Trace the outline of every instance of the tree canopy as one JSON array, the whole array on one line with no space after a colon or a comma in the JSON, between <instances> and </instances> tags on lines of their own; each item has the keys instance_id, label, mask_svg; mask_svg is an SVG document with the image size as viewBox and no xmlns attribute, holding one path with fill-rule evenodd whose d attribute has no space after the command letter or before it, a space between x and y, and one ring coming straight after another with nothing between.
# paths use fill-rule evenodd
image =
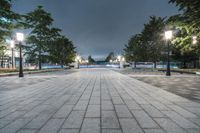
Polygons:
<instances>
[{"instance_id":1,"label":"tree canopy","mask_svg":"<svg viewBox=\"0 0 200 133\"><path fill-rule=\"evenodd\" d=\"M63 67L63 65L67 65L72 62L73 62L74 59L76 54L75 49L75 47L74 47L72 42L70 40L63 36L62 36L58 38L52 43L51 42L51 46L49 48L49 54L50 60L51 62L61 64Z\"/></svg>"},{"instance_id":2,"label":"tree canopy","mask_svg":"<svg viewBox=\"0 0 200 133\"><path fill-rule=\"evenodd\" d=\"M5 41L5 37L7 36L11 36L10 35L12 31L12 29L16 27L16 21L20 19L20 15L16 13L11 10L11 0L0 0L0 43L3 43Z\"/></svg>"},{"instance_id":3,"label":"tree canopy","mask_svg":"<svg viewBox=\"0 0 200 133\"><path fill-rule=\"evenodd\" d=\"M107 57L106 56L105 62L109 62L110 60L114 58L114 52L110 52Z\"/></svg>"},{"instance_id":4,"label":"tree canopy","mask_svg":"<svg viewBox=\"0 0 200 133\"><path fill-rule=\"evenodd\" d=\"M88 63L91 64L95 63L95 61L90 54L88 57Z\"/></svg>"},{"instance_id":5,"label":"tree canopy","mask_svg":"<svg viewBox=\"0 0 200 133\"><path fill-rule=\"evenodd\" d=\"M25 15L24 14L25 24L24 22L25 27L31 29L31 31L27 39L27 42L25 43L29 44L26 48L26 54L27 54L32 57L35 57L34 60L39 63L39 69L41 69L41 63L43 55L47 52L48 52L48 48L50 44L54 41L54 39L60 36L60 29L54 28L52 26L53 20L50 13L46 12L43 8L42 6L38 6L35 10L30 12Z\"/></svg>"},{"instance_id":6,"label":"tree canopy","mask_svg":"<svg viewBox=\"0 0 200 133\"><path fill-rule=\"evenodd\" d=\"M160 60L162 56L160 52L164 50L164 43L162 34L163 34L165 26L165 18L151 16L149 20L145 25L144 23L144 28L140 34L133 35L129 40L127 45L125 45L125 50L124 48L125 54L125 56L128 61L150 61L155 62Z\"/></svg>"},{"instance_id":7,"label":"tree canopy","mask_svg":"<svg viewBox=\"0 0 200 133\"><path fill-rule=\"evenodd\" d=\"M168 1L171 3L175 3L177 7L178 5L179 9L179 10L183 12L182 16L184 16L184 21L186 21L186 22L191 24L192 27L196 27L199 31L200 29L199 30L200 26L200 1L198 0L172 0Z\"/></svg>"}]
</instances>

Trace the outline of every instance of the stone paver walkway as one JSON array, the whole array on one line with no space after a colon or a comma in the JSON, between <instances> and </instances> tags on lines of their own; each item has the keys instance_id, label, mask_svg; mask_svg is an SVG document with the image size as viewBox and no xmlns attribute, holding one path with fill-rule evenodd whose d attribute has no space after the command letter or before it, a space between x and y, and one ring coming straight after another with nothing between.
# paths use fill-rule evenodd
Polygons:
<instances>
[{"instance_id":1,"label":"stone paver walkway","mask_svg":"<svg viewBox=\"0 0 200 133\"><path fill-rule=\"evenodd\" d=\"M175 94L186 98L195 102L199 102L200 104L200 77L199 75L189 74L182 74L174 73L172 72L170 77L165 75L167 74L163 72L162 72L146 70L136 70L138 71L128 68L124 68L126 69L113 69L113 70L129 76L133 78L147 83L165 90L171 92Z\"/></svg>"},{"instance_id":2,"label":"stone paver walkway","mask_svg":"<svg viewBox=\"0 0 200 133\"><path fill-rule=\"evenodd\" d=\"M165 90L184 97L196 102L199 102L200 104L200 76L191 75L173 76L169 77L163 76L154 76L150 77L140 76L134 76L134 75L130 77L132 77L136 79L147 83L157 87L161 88Z\"/></svg>"},{"instance_id":3,"label":"stone paver walkway","mask_svg":"<svg viewBox=\"0 0 200 133\"><path fill-rule=\"evenodd\" d=\"M0 91L0 133L36 133L34 132L43 133L119 133L171 133L200 133L200 104L191 101L166 91L136 80L124 75L105 69L80 69L79 72L74 73L64 76L55 78L35 84L8 91Z\"/></svg>"}]
</instances>

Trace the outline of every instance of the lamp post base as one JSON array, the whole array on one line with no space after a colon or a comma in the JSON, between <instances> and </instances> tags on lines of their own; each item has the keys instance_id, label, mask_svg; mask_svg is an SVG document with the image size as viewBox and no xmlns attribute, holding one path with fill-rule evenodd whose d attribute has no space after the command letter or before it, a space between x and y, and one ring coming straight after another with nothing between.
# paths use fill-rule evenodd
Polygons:
<instances>
[{"instance_id":1,"label":"lamp post base","mask_svg":"<svg viewBox=\"0 0 200 133\"><path fill-rule=\"evenodd\" d=\"M23 73L18 75L20 76L18 77L24 77Z\"/></svg>"},{"instance_id":2,"label":"lamp post base","mask_svg":"<svg viewBox=\"0 0 200 133\"><path fill-rule=\"evenodd\" d=\"M166 76L171 76L171 73L170 72L166 72Z\"/></svg>"}]
</instances>

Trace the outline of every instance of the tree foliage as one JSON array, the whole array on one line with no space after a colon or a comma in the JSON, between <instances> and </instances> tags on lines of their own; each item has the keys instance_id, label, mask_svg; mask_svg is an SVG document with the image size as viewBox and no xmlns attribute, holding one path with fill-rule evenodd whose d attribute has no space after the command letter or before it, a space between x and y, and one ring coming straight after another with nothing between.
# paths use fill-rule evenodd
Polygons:
<instances>
[{"instance_id":1,"label":"tree foliage","mask_svg":"<svg viewBox=\"0 0 200 133\"><path fill-rule=\"evenodd\" d=\"M129 39L127 46L126 44L124 50L125 52L125 56L127 61L146 61L147 59L147 53L146 55L147 50L145 45L144 44L142 40L142 38L141 34L137 34L133 36Z\"/></svg>"},{"instance_id":2,"label":"tree foliage","mask_svg":"<svg viewBox=\"0 0 200 133\"><path fill-rule=\"evenodd\" d=\"M164 51L165 43L162 35L163 35L165 28L165 18L158 17L154 16L150 16L149 22L144 25L144 28L141 34L142 34L142 38L143 42L146 46L147 52L149 58L148 60L156 63L156 62L161 60L162 56L161 52Z\"/></svg>"},{"instance_id":3,"label":"tree foliage","mask_svg":"<svg viewBox=\"0 0 200 133\"><path fill-rule=\"evenodd\" d=\"M160 60L162 56L161 53L162 50L163 52L164 46L163 37L161 36L165 27L165 19L160 17L151 16L148 23L145 24L144 27L143 31L139 34L137 34L133 36L129 39L128 43L125 47L124 52L125 50L125 56L128 61L150 61L155 62Z\"/></svg>"},{"instance_id":4,"label":"tree foliage","mask_svg":"<svg viewBox=\"0 0 200 133\"><path fill-rule=\"evenodd\" d=\"M95 61L90 54L88 57L88 63L91 64L95 63Z\"/></svg>"},{"instance_id":5,"label":"tree foliage","mask_svg":"<svg viewBox=\"0 0 200 133\"><path fill-rule=\"evenodd\" d=\"M194 27L198 28L199 31L200 25L200 1L198 0L171 0L168 2L173 3L177 4L175 5L178 6L180 11L183 11L184 21L185 21L190 24L191 24L192 27Z\"/></svg>"},{"instance_id":6,"label":"tree foliage","mask_svg":"<svg viewBox=\"0 0 200 133\"><path fill-rule=\"evenodd\" d=\"M0 0L0 53L1 63L1 67L3 66L3 62L6 52L7 48L6 46L5 39L11 36L12 30L17 27L17 22L20 18L20 15L16 13L11 10L11 0Z\"/></svg>"},{"instance_id":7,"label":"tree foliage","mask_svg":"<svg viewBox=\"0 0 200 133\"><path fill-rule=\"evenodd\" d=\"M180 49L181 54L187 54L191 52L198 53L199 53L200 49L199 45L197 44L192 44L193 40L193 36L194 36L198 35L198 31L197 33L196 28L194 28L190 25L191 24L186 22L184 17L180 14L178 15L173 16L168 19L168 24L169 26L173 26L175 27L177 32L174 36L175 36L172 42L175 46L176 47ZM198 44L198 41L197 42Z\"/></svg>"},{"instance_id":8,"label":"tree foliage","mask_svg":"<svg viewBox=\"0 0 200 133\"><path fill-rule=\"evenodd\" d=\"M20 15L16 13L11 10L11 0L0 0L0 42L2 43L4 40L6 36L10 36L10 35L12 31L12 29L16 27L16 23L15 22L20 19Z\"/></svg>"},{"instance_id":9,"label":"tree foliage","mask_svg":"<svg viewBox=\"0 0 200 133\"><path fill-rule=\"evenodd\" d=\"M110 60L114 58L114 52L110 52L107 57L106 56L105 62L109 62Z\"/></svg>"},{"instance_id":10,"label":"tree foliage","mask_svg":"<svg viewBox=\"0 0 200 133\"><path fill-rule=\"evenodd\" d=\"M29 45L26 48L26 54L27 54L31 57L35 57L34 60L32 59L34 61L39 63L39 69L41 69L41 63L43 55L48 51L49 44L50 45L54 40L54 39L61 35L60 34L59 32L62 30L56 28L52 28L53 18L52 20L51 14L45 11L42 6L38 6L35 10L30 12L25 15L24 14L25 22L24 24L26 28L30 28L31 30L31 31L27 39L27 42L25 42Z\"/></svg>"},{"instance_id":11,"label":"tree foliage","mask_svg":"<svg viewBox=\"0 0 200 133\"><path fill-rule=\"evenodd\" d=\"M51 44L51 46L49 48L49 57L51 62L53 63L57 63L63 65L61 66L66 65L67 65L72 62L73 62L74 59L76 54L74 45L73 44L70 40L63 36L62 36L58 38Z\"/></svg>"},{"instance_id":12,"label":"tree foliage","mask_svg":"<svg viewBox=\"0 0 200 133\"><path fill-rule=\"evenodd\" d=\"M175 45L180 48L182 54L187 54L191 52L195 52L196 54L200 55L200 47L199 43L200 33L200 1L198 0L186 1L188 0L170 0L171 3L174 3L180 8L178 9L182 11L182 14L180 14L170 17L169 21L168 22L169 25L173 25L177 29L179 30L179 34L177 34L173 42L174 42ZM197 43L196 45L192 45L192 38L193 36L197 36Z\"/></svg>"},{"instance_id":13,"label":"tree foliage","mask_svg":"<svg viewBox=\"0 0 200 133\"><path fill-rule=\"evenodd\" d=\"M198 56L200 56L200 39L199 41L200 35L200 1L198 0L193 0L189 1L185 0L170 0L170 2L176 4L176 6L178 6L180 11L182 11L182 13L177 15L171 16L168 21L168 25L176 27L176 30L178 30L178 32L173 40L173 44L175 48L174 50L176 51L174 57L175 55L175 58L184 63L184 67L186 67L185 64L186 62L190 62L196 60L197 60ZM193 42L193 36L196 36L197 38L197 43L195 44L191 43Z\"/></svg>"}]
</instances>

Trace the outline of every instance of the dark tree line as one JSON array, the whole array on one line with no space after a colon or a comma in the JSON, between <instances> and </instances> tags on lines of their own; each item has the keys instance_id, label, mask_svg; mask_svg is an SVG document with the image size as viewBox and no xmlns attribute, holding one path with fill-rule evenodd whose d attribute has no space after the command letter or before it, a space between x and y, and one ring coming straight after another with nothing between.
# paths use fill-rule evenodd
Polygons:
<instances>
[{"instance_id":1,"label":"dark tree line","mask_svg":"<svg viewBox=\"0 0 200 133\"><path fill-rule=\"evenodd\" d=\"M24 52L27 57L27 60L29 63L38 64L40 70L42 67L42 63L57 63L63 66L63 65L67 65L73 61L75 57L76 51L75 53L75 48L72 42L66 37L61 34L61 29L53 27L53 23L54 21L51 15L51 14L44 10L43 6L39 6L34 10L26 14L20 15L11 11L11 0L0 0L0 27L0 56L3 58L1 55L3 55L6 48L5 43L5 39L8 38L12 38L12 33L13 29L19 28L22 29L29 29L30 31L29 35L27 36L25 41L26 45L22 48L24 48Z\"/></svg>"},{"instance_id":2,"label":"dark tree line","mask_svg":"<svg viewBox=\"0 0 200 133\"><path fill-rule=\"evenodd\" d=\"M88 63L90 64L94 64L96 62L92 57L90 54L88 57Z\"/></svg>"},{"instance_id":3,"label":"dark tree line","mask_svg":"<svg viewBox=\"0 0 200 133\"><path fill-rule=\"evenodd\" d=\"M155 68L156 66L156 62L162 60L162 56L163 57L161 50L162 52L165 48L165 43L161 34L163 33L165 26L165 18L151 16L148 23L144 24L144 28L140 34L133 35L129 40L127 45L125 45L125 47L124 52L125 50L125 56L128 61L136 61L134 62L141 61L150 61L155 63Z\"/></svg>"},{"instance_id":4,"label":"dark tree line","mask_svg":"<svg viewBox=\"0 0 200 133\"><path fill-rule=\"evenodd\" d=\"M5 56L7 48L5 44L5 41L6 37L11 36L12 30L13 29L17 27L17 23L16 22L20 19L20 15L12 11L11 10L11 0L0 0L0 53L1 67L3 67L3 59L6 55Z\"/></svg>"},{"instance_id":5,"label":"dark tree line","mask_svg":"<svg viewBox=\"0 0 200 133\"><path fill-rule=\"evenodd\" d=\"M126 59L129 61L150 61L155 63L159 61L164 61L166 56L162 54L166 52L166 48L164 36L164 31L169 29L173 31L174 36L171 42L170 50L173 52L171 56L172 60L182 62L182 67L186 67L186 62L193 62L196 68L196 61L200 56L200 47L199 43L200 33L200 0L194 0L190 1L186 0L170 0L169 3L174 3L183 13L165 18L151 16L148 22L144 25L144 29L138 34L134 35L129 39L128 43L124 48ZM193 41L195 35L196 42L197 43L193 44L194 40Z\"/></svg>"}]
</instances>

